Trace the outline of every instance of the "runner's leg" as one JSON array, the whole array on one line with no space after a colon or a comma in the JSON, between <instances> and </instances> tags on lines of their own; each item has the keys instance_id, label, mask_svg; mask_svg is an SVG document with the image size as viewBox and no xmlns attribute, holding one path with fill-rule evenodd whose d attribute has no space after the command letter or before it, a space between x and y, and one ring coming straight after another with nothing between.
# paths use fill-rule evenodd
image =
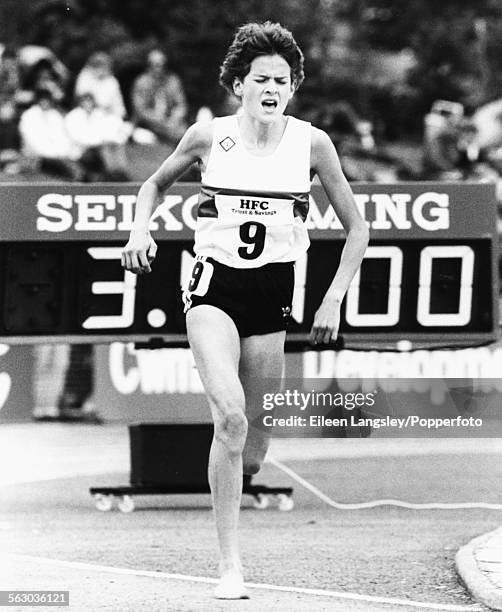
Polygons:
<instances>
[{"instance_id":1,"label":"runner's leg","mask_svg":"<svg viewBox=\"0 0 502 612\"><path fill-rule=\"evenodd\" d=\"M285 331L280 331L263 335L257 335L241 339L241 356L239 370L239 376L244 390L246 401L246 414L248 422L248 431L243 454L243 469L245 474L253 474L259 471L264 460L270 441L270 435L263 427L262 419L263 413L263 393L275 393L280 390L284 364L284 353Z\"/></svg>"},{"instance_id":2,"label":"runner's leg","mask_svg":"<svg viewBox=\"0 0 502 612\"><path fill-rule=\"evenodd\" d=\"M188 311L186 320L189 341L201 379L207 395L214 423L214 436L210 453L208 475L211 490L221 557L220 566L221 580L215 592L217 597L235 599L247 596L243 585L241 564L238 549L238 521L242 491L242 453L246 439L247 425L244 394L238 375L240 349L238 332L231 318L221 310L209 305L200 305Z\"/></svg>"}]
</instances>

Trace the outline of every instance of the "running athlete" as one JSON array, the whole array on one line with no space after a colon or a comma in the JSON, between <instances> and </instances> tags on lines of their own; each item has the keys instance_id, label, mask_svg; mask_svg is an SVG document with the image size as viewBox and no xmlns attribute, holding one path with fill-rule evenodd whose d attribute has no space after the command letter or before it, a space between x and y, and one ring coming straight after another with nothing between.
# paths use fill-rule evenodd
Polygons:
<instances>
[{"instance_id":1,"label":"running athlete","mask_svg":"<svg viewBox=\"0 0 502 612\"><path fill-rule=\"evenodd\" d=\"M157 247L149 232L149 220L161 192L167 188L194 162L199 164L202 179L195 235L195 260L192 275L183 292L188 338L209 403L214 423L214 436L209 459L209 476L220 551L220 579L214 595L222 600L247 598L238 548L238 521L244 474L254 474L261 468L268 446L268 436L259 428L252 425L260 410L260 379L280 381L283 372L285 331L291 309L294 280L294 261L308 249L309 240L305 225L311 179L316 173L345 230L346 240L338 269L316 313L310 335L312 343L330 343L338 334L341 302L360 264L368 241L368 229L356 207L352 192L343 174L335 148L326 133L283 112L303 79L303 55L290 32L277 23L250 23L239 28L222 65L219 82L241 101L238 114L191 125L175 150L139 189L133 230L122 254L123 267L138 274L150 272Z\"/></svg>"}]
</instances>

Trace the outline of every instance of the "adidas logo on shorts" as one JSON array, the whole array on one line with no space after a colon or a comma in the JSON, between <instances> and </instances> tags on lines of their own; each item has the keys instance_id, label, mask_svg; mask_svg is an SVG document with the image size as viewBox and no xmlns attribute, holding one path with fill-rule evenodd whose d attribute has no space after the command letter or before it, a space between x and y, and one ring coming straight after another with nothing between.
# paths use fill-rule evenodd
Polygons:
<instances>
[{"instance_id":1,"label":"adidas logo on shorts","mask_svg":"<svg viewBox=\"0 0 502 612\"><path fill-rule=\"evenodd\" d=\"M285 318L289 317L291 314L291 307L287 306L286 307L282 307L282 316Z\"/></svg>"}]
</instances>

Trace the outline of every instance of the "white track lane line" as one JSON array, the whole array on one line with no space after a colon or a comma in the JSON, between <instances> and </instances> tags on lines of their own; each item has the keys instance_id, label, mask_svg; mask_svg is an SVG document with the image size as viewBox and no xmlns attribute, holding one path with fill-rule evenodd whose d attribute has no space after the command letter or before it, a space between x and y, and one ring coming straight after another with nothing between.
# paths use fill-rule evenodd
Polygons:
<instances>
[{"instance_id":1,"label":"white track lane line","mask_svg":"<svg viewBox=\"0 0 502 612\"><path fill-rule=\"evenodd\" d=\"M374 500L369 502L351 503L340 503L333 500L290 468L268 455L267 461L288 475L331 507L341 510L355 510L371 508L379 506L396 506L411 509L425 510L434 509L445 509L449 510L464 509L479 509L502 510L502 504L488 503L484 502L434 503L414 503L391 499Z\"/></svg>"},{"instance_id":2,"label":"white track lane line","mask_svg":"<svg viewBox=\"0 0 502 612\"><path fill-rule=\"evenodd\" d=\"M450 612L478 612L483 609L477 604L465 606L450 604L434 604L402 599L362 595L355 593L340 592L329 590L280 586L268 584L251 583L245 582L246 586L253 589L260 589L324 597L393 605L398 606ZM11 553L0 553L0 558L9 559L17 559L23 561L31 561L79 570L106 572L121 575L129 575L178 580L210 584L216 584L219 580L212 578L200 577L154 571L138 570L91 564L81 562L65 561L41 557Z\"/></svg>"}]
</instances>

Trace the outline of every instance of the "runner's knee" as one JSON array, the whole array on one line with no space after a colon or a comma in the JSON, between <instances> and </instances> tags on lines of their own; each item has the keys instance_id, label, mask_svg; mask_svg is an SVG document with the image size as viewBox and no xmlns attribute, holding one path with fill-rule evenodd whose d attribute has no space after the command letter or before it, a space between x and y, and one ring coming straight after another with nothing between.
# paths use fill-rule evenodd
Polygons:
<instances>
[{"instance_id":1,"label":"runner's knee","mask_svg":"<svg viewBox=\"0 0 502 612\"><path fill-rule=\"evenodd\" d=\"M258 460L252 459L244 459L243 468L243 473L247 475L253 475L259 472L261 468L261 464Z\"/></svg>"},{"instance_id":2,"label":"runner's knee","mask_svg":"<svg viewBox=\"0 0 502 612\"><path fill-rule=\"evenodd\" d=\"M215 437L225 445L231 454L241 454L246 440L247 430L247 420L243 412L239 411L231 411L218 418L215 422Z\"/></svg>"}]
</instances>

